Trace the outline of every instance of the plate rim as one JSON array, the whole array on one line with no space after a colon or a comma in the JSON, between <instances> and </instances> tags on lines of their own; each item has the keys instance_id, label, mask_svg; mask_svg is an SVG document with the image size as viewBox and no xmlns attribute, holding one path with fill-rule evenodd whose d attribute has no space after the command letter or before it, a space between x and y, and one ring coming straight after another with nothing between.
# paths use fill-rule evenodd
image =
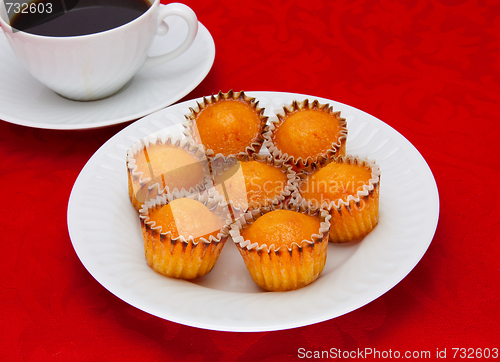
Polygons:
<instances>
[{"instance_id":1,"label":"plate rim","mask_svg":"<svg viewBox=\"0 0 500 362\"><path fill-rule=\"evenodd\" d=\"M75 130L88 130L102 128L138 120L167 107L175 103L187 95L197 87L206 77L214 64L216 51L214 40L209 30L198 20L198 35L202 30L203 36L207 36L208 46L211 51L207 55L207 61L203 64L205 68L200 68L200 76L194 81L185 86L183 90L175 95L172 99L167 102L161 102L153 107L144 107L144 110L135 113L104 121L92 123L67 124L45 123L37 123L21 119L15 115L6 114L3 110L0 110L0 120L16 125L38 129L70 131ZM8 42L5 36L5 32L0 26L0 41ZM61 97L62 101L75 102L71 100L65 100ZM33 82L38 82L33 78L30 76Z\"/></svg>"},{"instance_id":2,"label":"plate rim","mask_svg":"<svg viewBox=\"0 0 500 362\"><path fill-rule=\"evenodd\" d=\"M93 154L83 168L75 181L68 201L67 218L68 230L73 247L78 257L84 266L94 279L110 292L130 305L157 317L177 323L188 326L210 330L234 332L260 332L282 330L301 327L330 320L351 312L377 299L386 293L402 281L415 267L420 261L427 251L433 239L438 225L440 212L440 206L439 191L432 171L427 162L415 146L405 137L391 126L368 113L352 106L339 102L320 97L297 93L287 92L265 91L245 91L246 94L253 97L257 97L262 94L270 94L278 96L283 95L311 98L315 98L321 101L330 101L348 109L352 109L367 115L389 129L403 139L419 157L419 161L424 165L430 178L433 194L432 198L435 203L431 209L435 215L434 221L432 225L428 227L425 246L413 265L407 267L408 270L402 275L398 276L398 281L379 292L375 298L362 301L354 306L346 307L344 311L326 316L317 316L317 318L311 318L305 323L291 321L283 323L279 325L260 327L230 326L226 324L221 324L216 326L183 318L173 317L168 318L161 316L146 309L134 301L124 299L124 297L114 291L97 278L82 259L79 254L78 247L74 242L71 230L71 201L74 195L74 192L86 168L96 156L107 144L112 142L117 139L120 135L128 132L133 128L138 126L138 122L146 122L142 120L152 117L155 117L164 112L168 112L170 107L181 107L185 105L196 101L200 101L202 97L188 100L175 104L144 117L123 129L112 137ZM234 292L222 291L218 290L214 293L232 293Z\"/></svg>"}]
</instances>

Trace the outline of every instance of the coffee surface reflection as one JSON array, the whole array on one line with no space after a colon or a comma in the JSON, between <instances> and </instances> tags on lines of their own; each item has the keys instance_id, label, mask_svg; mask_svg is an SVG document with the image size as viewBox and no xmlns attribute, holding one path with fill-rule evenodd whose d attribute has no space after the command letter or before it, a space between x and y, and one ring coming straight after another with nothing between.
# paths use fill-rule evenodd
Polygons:
<instances>
[{"instance_id":1,"label":"coffee surface reflection","mask_svg":"<svg viewBox=\"0 0 500 362\"><path fill-rule=\"evenodd\" d=\"M148 0L54 0L50 1L39 1L12 3L5 2L11 25L15 30L43 36L64 37L87 35L106 31L127 24L140 16L150 8L151 4Z\"/></svg>"}]
</instances>

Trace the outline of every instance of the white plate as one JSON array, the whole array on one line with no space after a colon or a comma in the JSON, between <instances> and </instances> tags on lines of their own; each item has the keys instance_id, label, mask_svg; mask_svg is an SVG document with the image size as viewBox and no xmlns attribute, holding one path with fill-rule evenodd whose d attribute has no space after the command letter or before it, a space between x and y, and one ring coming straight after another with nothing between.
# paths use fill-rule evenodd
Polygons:
<instances>
[{"instance_id":1,"label":"white plate","mask_svg":"<svg viewBox=\"0 0 500 362\"><path fill-rule=\"evenodd\" d=\"M329 100L318 98L322 103L329 103L347 119L349 130L347 152L377 160L381 168L380 223L362 242L339 245L329 244L326 267L318 280L306 287L296 291L280 293L265 292L254 285L234 244L230 242L226 244L217 263L211 273L195 282L170 279L154 272L146 263L138 215L128 200L125 159L126 151L137 140L155 132L181 134L180 124L196 100L180 103L150 115L125 128L102 146L86 164L74 185L68 207L68 228L73 245L81 261L94 278L112 293L135 307L161 318L187 325L208 329L228 331L265 331L291 328L328 320L357 309L385 293L405 277L419 261L429 246L436 228L439 214L439 201L436 183L426 162L415 148L398 132L373 116L349 106ZM256 97L269 115L294 99L316 98L297 94L270 92L247 92L251 96Z\"/></svg>"},{"instance_id":2,"label":"white plate","mask_svg":"<svg viewBox=\"0 0 500 362\"><path fill-rule=\"evenodd\" d=\"M215 47L213 39L207 28L200 23L198 33L191 47L179 57L169 62L135 76L129 84L116 94L106 99L90 102L71 101L59 96L37 81L22 67L9 46L4 32L0 28L0 101L0 119L12 123L36 128L55 129L86 129L112 125L137 119L174 103L189 93L204 79L212 67L215 56ZM182 42L187 32L187 25L179 18L166 18L171 30L165 37L156 37L149 54L156 55L173 49Z\"/></svg>"}]
</instances>

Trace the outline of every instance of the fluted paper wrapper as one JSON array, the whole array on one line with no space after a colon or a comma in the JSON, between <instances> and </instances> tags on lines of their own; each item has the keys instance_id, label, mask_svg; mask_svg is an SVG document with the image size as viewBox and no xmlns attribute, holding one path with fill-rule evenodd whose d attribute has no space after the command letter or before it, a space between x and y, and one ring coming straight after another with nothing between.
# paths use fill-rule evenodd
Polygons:
<instances>
[{"instance_id":1,"label":"fluted paper wrapper","mask_svg":"<svg viewBox=\"0 0 500 362\"><path fill-rule=\"evenodd\" d=\"M269 208L264 208L245 213L239 220L231 225L230 233L237 247L254 282L262 288L269 291L288 291L301 288L311 283L317 279L323 270L326 263L329 230L330 224L330 215L324 210L318 210L312 214L310 210L300 210L292 205L279 204ZM280 209L296 211L311 215L320 215L322 222L317 234L311 235L310 239L292 243L291 247L283 245L277 248L274 244L270 245L253 243L249 240L244 240L239 231L252 224L260 216L268 212Z\"/></svg>"},{"instance_id":2,"label":"fluted paper wrapper","mask_svg":"<svg viewBox=\"0 0 500 362\"><path fill-rule=\"evenodd\" d=\"M210 272L215 265L229 235L229 226L231 221L226 204L221 196L213 192L205 191L200 194L194 194L184 191L160 195L156 198L145 203L140 211L140 218L145 250L146 261L152 269L171 278L186 279L192 279L204 276ZM149 215L152 210L160 208L175 199L184 197L202 202L213 213L219 216L224 225L219 231L216 238L211 234L208 240L202 236L196 242L192 236L187 239L183 236L172 238L171 232L165 232L150 219Z\"/></svg>"},{"instance_id":3,"label":"fluted paper wrapper","mask_svg":"<svg viewBox=\"0 0 500 362\"><path fill-rule=\"evenodd\" d=\"M361 239L367 235L375 228L378 223L379 217L379 201L380 179L381 174L380 167L372 160L364 159L353 156L346 156L324 161L324 162L315 165L315 168L320 168L325 166L331 162L341 162L351 164L358 164L363 167L367 166L371 168L372 173L368 184L363 186L363 190L358 191L356 196L350 195L344 200L340 199L322 204L321 208L328 210L331 216L331 225L329 235L330 242L337 243L342 243ZM314 209L318 207L313 202L305 200L300 194L300 184L299 182L298 191L293 194L291 203L298 206L301 210ZM299 177L304 178L308 173L301 173Z\"/></svg>"}]
</instances>

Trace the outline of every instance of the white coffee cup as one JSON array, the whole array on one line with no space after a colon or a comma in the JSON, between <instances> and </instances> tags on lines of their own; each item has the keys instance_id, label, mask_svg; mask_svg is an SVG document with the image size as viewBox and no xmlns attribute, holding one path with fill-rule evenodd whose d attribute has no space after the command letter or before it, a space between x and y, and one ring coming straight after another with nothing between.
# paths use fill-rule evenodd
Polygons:
<instances>
[{"instance_id":1,"label":"white coffee cup","mask_svg":"<svg viewBox=\"0 0 500 362\"><path fill-rule=\"evenodd\" d=\"M179 3L161 5L159 0L148 0L153 3L148 10L136 19L122 26L103 32L80 36L58 37L36 35L12 29L4 2L0 0L0 23L11 47L22 65L40 82L60 95L71 100L86 101L97 100L113 95L125 86L137 73L169 61L179 56L187 50L194 40L198 29L197 15L187 6ZM179 16L187 22L188 30L186 38L182 44L175 49L165 54L156 56L147 56L155 35L165 35L169 30L165 18L172 15Z\"/></svg>"}]
</instances>

